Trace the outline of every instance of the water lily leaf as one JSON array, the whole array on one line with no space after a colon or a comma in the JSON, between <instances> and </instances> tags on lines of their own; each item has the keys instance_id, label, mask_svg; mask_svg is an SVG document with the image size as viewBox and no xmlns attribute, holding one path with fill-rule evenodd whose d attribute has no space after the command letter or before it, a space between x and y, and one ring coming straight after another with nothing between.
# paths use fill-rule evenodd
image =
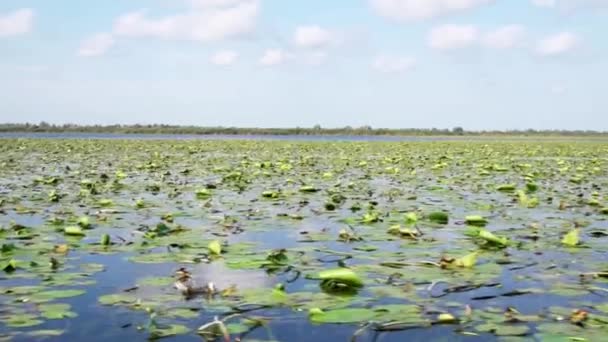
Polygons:
<instances>
[{"instance_id":1,"label":"water lily leaf","mask_svg":"<svg viewBox=\"0 0 608 342\"><path fill-rule=\"evenodd\" d=\"M217 256L221 255L222 251L222 247L220 242L217 240L213 240L215 241L211 241L208 245L208 249L212 255L216 255Z\"/></svg>"},{"instance_id":2,"label":"water lily leaf","mask_svg":"<svg viewBox=\"0 0 608 342\"><path fill-rule=\"evenodd\" d=\"M167 316L172 317L187 319L191 319L198 318L200 314L199 313L199 312L194 310L182 308L177 308L169 310L166 314Z\"/></svg>"},{"instance_id":3,"label":"water lily leaf","mask_svg":"<svg viewBox=\"0 0 608 342\"><path fill-rule=\"evenodd\" d=\"M580 229L576 228L567 233L562 239L562 244L572 247L577 246L580 242Z\"/></svg>"},{"instance_id":4,"label":"water lily leaf","mask_svg":"<svg viewBox=\"0 0 608 342\"><path fill-rule=\"evenodd\" d=\"M336 281L350 286L357 287L363 287L363 281L353 270L346 268L339 268L337 269L333 269L321 271L317 276L317 279L325 281Z\"/></svg>"},{"instance_id":5,"label":"water lily leaf","mask_svg":"<svg viewBox=\"0 0 608 342\"><path fill-rule=\"evenodd\" d=\"M98 205L104 207L110 207L114 205L114 201L110 199L102 199L98 201Z\"/></svg>"},{"instance_id":6,"label":"water lily leaf","mask_svg":"<svg viewBox=\"0 0 608 342\"><path fill-rule=\"evenodd\" d=\"M82 228L86 229L90 228L91 225L90 220L88 216L82 216L84 217L80 217L77 222L78 226L82 227Z\"/></svg>"},{"instance_id":7,"label":"water lily leaf","mask_svg":"<svg viewBox=\"0 0 608 342\"><path fill-rule=\"evenodd\" d=\"M515 191L516 187L516 185L514 184L503 184L496 187L497 191L506 192L510 192Z\"/></svg>"},{"instance_id":8,"label":"water lily leaf","mask_svg":"<svg viewBox=\"0 0 608 342\"><path fill-rule=\"evenodd\" d=\"M262 192L262 197L266 198L270 198L275 199L280 197L280 193L278 191L274 191L268 190Z\"/></svg>"},{"instance_id":9,"label":"water lily leaf","mask_svg":"<svg viewBox=\"0 0 608 342\"><path fill-rule=\"evenodd\" d=\"M150 277L148 278L144 278L137 281L137 284L143 286L168 286L174 283L174 279L170 277Z\"/></svg>"},{"instance_id":10,"label":"water lily leaf","mask_svg":"<svg viewBox=\"0 0 608 342\"><path fill-rule=\"evenodd\" d=\"M4 261L0 260L0 269L8 273L13 272L18 269L18 261L14 259L10 259Z\"/></svg>"},{"instance_id":11,"label":"water lily leaf","mask_svg":"<svg viewBox=\"0 0 608 342\"><path fill-rule=\"evenodd\" d=\"M482 226L480 227L486 226L488 222L487 219L482 216L476 215L470 215L465 218L465 222L469 225L474 226Z\"/></svg>"},{"instance_id":12,"label":"water lily leaf","mask_svg":"<svg viewBox=\"0 0 608 342\"><path fill-rule=\"evenodd\" d=\"M212 192L208 189L204 188L196 191L196 198L201 200L210 198L212 196Z\"/></svg>"},{"instance_id":13,"label":"water lily leaf","mask_svg":"<svg viewBox=\"0 0 608 342\"><path fill-rule=\"evenodd\" d=\"M237 257L230 257L226 262L226 266L231 269L258 269L262 267L267 263L267 259L260 256L241 256Z\"/></svg>"},{"instance_id":14,"label":"water lily leaf","mask_svg":"<svg viewBox=\"0 0 608 342\"><path fill-rule=\"evenodd\" d=\"M378 315L376 312L370 309L360 308L349 308L345 309L338 309L326 311L318 309L311 309L309 312L309 317L312 322L319 323L342 324L363 322L371 320Z\"/></svg>"},{"instance_id":15,"label":"water lily leaf","mask_svg":"<svg viewBox=\"0 0 608 342\"><path fill-rule=\"evenodd\" d=\"M447 213L443 212L433 212L428 215L428 219L432 222L440 224L447 224L449 221L449 217Z\"/></svg>"},{"instance_id":16,"label":"water lily leaf","mask_svg":"<svg viewBox=\"0 0 608 342\"><path fill-rule=\"evenodd\" d=\"M54 252L57 253L62 254L66 254L69 250L69 246L66 244L62 244L54 247Z\"/></svg>"},{"instance_id":17,"label":"water lily leaf","mask_svg":"<svg viewBox=\"0 0 608 342\"><path fill-rule=\"evenodd\" d=\"M311 185L307 185L300 187L299 191L305 193L314 193L320 191L319 189Z\"/></svg>"},{"instance_id":18,"label":"water lily leaf","mask_svg":"<svg viewBox=\"0 0 608 342\"><path fill-rule=\"evenodd\" d=\"M0 288L0 293L7 294L9 294L19 296L29 295L35 293L43 291L46 288L43 286L14 286L16 287L11 287L3 289Z\"/></svg>"},{"instance_id":19,"label":"water lily leaf","mask_svg":"<svg viewBox=\"0 0 608 342\"><path fill-rule=\"evenodd\" d=\"M192 331L187 327L182 325L176 324L172 324L168 326L154 326L150 331L150 335L154 338L161 338L178 335L186 334Z\"/></svg>"},{"instance_id":20,"label":"water lily leaf","mask_svg":"<svg viewBox=\"0 0 608 342\"><path fill-rule=\"evenodd\" d=\"M42 304L37 307L41 311L41 316L47 319L57 319L72 318L77 317L77 314L69 310L71 309L70 304Z\"/></svg>"},{"instance_id":21,"label":"water lily leaf","mask_svg":"<svg viewBox=\"0 0 608 342\"><path fill-rule=\"evenodd\" d=\"M370 245L366 245L362 246L358 246L353 248L355 250L366 252L370 252L377 251L378 249L378 247Z\"/></svg>"},{"instance_id":22,"label":"water lily leaf","mask_svg":"<svg viewBox=\"0 0 608 342\"><path fill-rule=\"evenodd\" d=\"M437 320L438 323L442 323L447 324L455 323L459 320L456 317L449 313L442 313L438 315Z\"/></svg>"},{"instance_id":23,"label":"water lily leaf","mask_svg":"<svg viewBox=\"0 0 608 342\"><path fill-rule=\"evenodd\" d=\"M470 268L474 266L476 266L475 265L477 261L477 257L478 253L474 252L464 256L455 260L455 264L460 267Z\"/></svg>"},{"instance_id":24,"label":"water lily leaf","mask_svg":"<svg viewBox=\"0 0 608 342\"><path fill-rule=\"evenodd\" d=\"M531 331L529 327L525 325L513 325L490 323L479 325L476 328L477 331L484 332L492 333L497 336L524 336L528 335Z\"/></svg>"},{"instance_id":25,"label":"water lily leaf","mask_svg":"<svg viewBox=\"0 0 608 342\"><path fill-rule=\"evenodd\" d=\"M16 328L22 328L36 326L44 323L45 322L39 319L38 320L38 316L31 314L13 314L5 318L0 318L1 321L9 327Z\"/></svg>"},{"instance_id":26,"label":"water lily leaf","mask_svg":"<svg viewBox=\"0 0 608 342\"><path fill-rule=\"evenodd\" d=\"M64 228L64 232L66 235L77 236L84 236L86 235L81 227L77 226L69 226Z\"/></svg>"},{"instance_id":27,"label":"water lily leaf","mask_svg":"<svg viewBox=\"0 0 608 342\"><path fill-rule=\"evenodd\" d=\"M103 246L109 246L111 243L111 239L109 235L107 234L103 234L100 240L100 244Z\"/></svg>"},{"instance_id":28,"label":"water lily leaf","mask_svg":"<svg viewBox=\"0 0 608 342\"><path fill-rule=\"evenodd\" d=\"M0 248L0 252L2 255L6 255L11 254L17 249L14 244L10 243L11 244L2 244Z\"/></svg>"},{"instance_id":29,"label":"water lily leaf","mask_svg":"<svg viewBox=\"0 0 608 342\"><path fill-rule=\"evenodd\" d=\"M225 326L230 334L241 334L251 330L251 326L245 325L247 324L237 323L230 323Z\"/></svg>"},{"instance_id":30,"label":"water lily leaf","mask_svg":"<svg viewBox=\"0 0 608 342\"><path fill-rule=\"evenodd\" d=\"M98 300L100 304L105 305L106 305L129 304L134 303L137 299L131 295L127 294L107 294L109 295L104 295L99 297Z\"/></svg>"},{"instance_id":31,"label":"water lily leaf","mask_svg":"<svg viewBox=\"0 0 608 342\"><path fill-rule=\"evenodd\" d=\"M51 290L39 292L33 294L28 298L33 302L39 303L51 301L57 299L67 298L79 296L87 292L83 290L71 289L65 290Z\"/></svg>"},{"instance_id":32,"label":"water lily leaf","mask_svg":"<svg viewBox=\"0 0 608 342\"><path fill-rule=\"evenodd\" d=\"M379 222L381 221L380 217L380 213L375 211L370 211L366 213L365 213L362 218L361 221L364 223L369 224Z\"/></svg>"},{"instance_id":33,"label":"water lily leaf","mask_svg":"<svg viewBox=\"0 0 608 342\"><path fill-rule=\"evenodd\" d=\"M526 190L529 192L534 192L538 191L539 186L535 183L527 183L526 186Z\"/></svg>"},{"instance_id":34,"label":"water lily leaf","mask_svg":"<svg viewBox=\"0 0 608 342\"><path fill-rule=\"evenodd\" d=\"M415 224L417 221L418 223L418 217L416 213L412 212L405 214L405 220L407 224Z\"/></svg>"},{"instance_id":35,"label":"water lily leaf","mask_svg":"<svg viewBox=\"0 0 608 342\"><path fill-rule=\"evenodd\" d=\"M509 245L509 241L507 237L498 236L487 230L483 229L479 231L479 233L478 237L484 239L484 240L493 244L501 246L505 246Z\"/></svg>"},{"instance_id":36,"label":"water lily leaf","mask_svg":"<svg viewBox=\"0 0 608 342\"><path fill-rule=\"evenodd\" d=\"M404 228L399 225L393 225L395 226L391 226L387 232L388 233L392 235L397 235L406 238L417 240L420 234L421 233L417 230L408 228Z\"/></svg>"}]
</instances>

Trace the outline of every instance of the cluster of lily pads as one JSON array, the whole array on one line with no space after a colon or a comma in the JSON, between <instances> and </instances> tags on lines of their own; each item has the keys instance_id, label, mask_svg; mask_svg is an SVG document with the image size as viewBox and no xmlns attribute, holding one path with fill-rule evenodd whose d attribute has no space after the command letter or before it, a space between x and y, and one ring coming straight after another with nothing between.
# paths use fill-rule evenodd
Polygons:
<instances>
[{"instance_id":1,"label":"cluster of lily pads","mask_svg":"<svg viewBox=\"0 0 608 342\"><path fill-rule=\"evenodd\" d=\"M359 341L384 333L401 340L440 330L448 337L475 336L486 339L536 340L601 340L608 332L608 230L608 142L430 142L424 143L217 141L136 141L0 139L0 339L90 336L136 334L156 338L196 334L210 340L303 340L306 336L283 335L297 327L330 332L338 328ZM91 312L112 319L84 324Z\"/></svg>"}]
</instances>

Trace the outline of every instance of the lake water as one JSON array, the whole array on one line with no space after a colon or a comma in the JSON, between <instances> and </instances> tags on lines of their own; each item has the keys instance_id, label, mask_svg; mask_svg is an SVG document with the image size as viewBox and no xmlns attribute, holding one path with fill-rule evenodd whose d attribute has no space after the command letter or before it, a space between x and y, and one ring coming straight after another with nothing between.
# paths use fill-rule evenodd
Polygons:
<instances>
[{"instance_id":1,"label":"lake water","mask_svg":"<svg viewBox=\"0 0 608 342\"><path fill-rule=\"evenodd\" d=\"M527 142L452 143L453 139L392 137L190 136L58 134L4 135L4 138L33 137L37 139L0 140L0 339L67 341L145 340L167 334L168 341L201 341L195 329L215 318L230 318L231 337L247 341L348 341L365 325L355 341L491 341L506 338L519 341L559 341L576 336L599 342L608 332L608 284L603 277L608 263L608 143ZM319 272L347 267L360 277L364 287L341 293L317 280ZM184 296L173 287L178 268L185 267L196 284L212 283L220 291L212 296ZM466 224L472 214L487 220L485 228ZM438 211L449 214L448 222L438 223L429 218ZM575 310L589 312L589 319L571 323ZM223 252L215 256L210 247L213 242L220 242ZM400 330L385 331L389 322L401 322ZM462 258L475 254L476 262L465 267ZM455 320L439 320L440 315L451 314ZM565 236L574 234L579 241L571 242ZM263 326L247 326L254 319ZM395 142L376 145L365 141Z\"/></svg>"}]
</instances>

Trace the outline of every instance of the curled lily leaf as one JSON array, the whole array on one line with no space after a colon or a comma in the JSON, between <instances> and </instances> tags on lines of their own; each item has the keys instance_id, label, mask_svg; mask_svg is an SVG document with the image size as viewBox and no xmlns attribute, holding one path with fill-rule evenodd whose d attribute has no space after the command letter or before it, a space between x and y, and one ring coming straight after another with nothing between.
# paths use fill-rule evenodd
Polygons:
<instances>
[{"instance_id":1,"label":"curled lily leaf","mask_svg":"<svg viewBox=\"0 0 608 342\"><path fill-rule=\"evenodd\" d=\"M575 228L566 234L562 239L562 243L567 246L572 247L573 247L577 246L580 242L580 230L579 228Z\"/></svg>"}]
</instances>

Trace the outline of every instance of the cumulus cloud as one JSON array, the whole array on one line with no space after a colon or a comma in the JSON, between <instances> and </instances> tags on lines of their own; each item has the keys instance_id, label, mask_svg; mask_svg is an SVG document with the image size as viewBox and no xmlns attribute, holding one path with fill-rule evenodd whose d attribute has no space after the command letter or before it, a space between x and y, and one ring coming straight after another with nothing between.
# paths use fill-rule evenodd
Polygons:
<instances>
[{"instance_id":1,"label":"cumulus cloud","mask_svg":"<svg viewBox=\"0 0 608 342\"><path fill-rule=\"evenodd\" d=\"M0 13L0 37L5 37L14 36L18 35L25 34L31 31L33 27L34 16L34 12L32 9L24 8L9 13L3 14Z\"/></svg>"},{"instance_id":2,"label":"cumulus cloud","mask_svg":"<svg viewBox=\"0 0 608 342\"><path fill-rule=\"evenodd\" d=\"M428 43L431 48L439 50L451 50L465 48L469 47L477 43L479 36L478 30L475 26L469 25L451 25L443 25L433 28L428 35Z\"/></svg>"},{"instance_id":3,"label":"cumulus cloud","mask_svg":"<svg viewBox=\"0 0 608 342\"><path fill-rule=\"evenodd\" d=\"M148 16L147 12L142 10L125 14L119 17L114 24L114 35L136 38L151 38L177 40L186 40L208 42L245 35L252 32L255 28L259 9L259 0L241 0L237 1L221 0L205 0L200 2L199 6L192 7L190 11L180 14L156 18ZM205 2L209 6L202 6Z\"/></svg>"},{"instance_id":4,"label":"cumulus cloud","mask_svg":"<svg viewBox=\"0 0 608 342\"><path fill-rule=\"evenodd\" d=\"M519 25L508 25L489 32L488 32L483 35L482 42L484 46L495 49L508 49L517 47L521 45L523 41L525 34L525 30L523 26Z\"/></svg>"},{"instance_id":5,"label":"cumulus cloud","mask_svg":"<svg viewBox=\"0 0 608 342\"><path fill-rule=\"evenodd\" d=\"M230 50L223 50L217 52L211 57L210 62L213 64L220 66L228 66L234 64L238 58L238 54L234 51Z\"/></svg>"},{"instance_id":6,"label":"cumulus cloud","mask_svg":"<svg viewBox=\"0 0 608 342\"><path fill-rule=\"evenodd\" d=\"M390 19L401 21L426 19L452 13L460 12L476 8L494 2L494 0L369 0L373 9L379 14Z\"/></svg>"},{"instance_id":7,"label":"cumulus cloud","mask_svg":"<svg viewBox=\"0 0 608 342\"><path fill-rule=\"evenodd\" d=\"M416 62L414 58L408 57L394 56L396 55L381 54L376 57L372 63L372 68L380 72L387 73L401 73L409 70L414 67Z\"/></svg>"},{"instance_id":8,"label":"cumulus cloud","mask_svg":"<svg viewBox=\"0 0 608 342\"><path fill-rule=\"evenodd\" d=\"M532 0L533 5L538 6L536 7L552 8L556 6L556 0Z\"/></svg>"},{"instance_id":9,"label":"cumulus cloud","mask_svg":"<svg viewBox=\"0 0 608 342\"><path fill-rule=\"evenodd\" d=\"M112 35L107 33L101 33L93 36L83 41L78 52L78 55L84 57L93 57L103 55L110 48L114 45L115 41Z\"/></svg>"},{"instance_id":10,"label":"cumulus cloud","mask_svg":"<svg viewBox=\"0 0 608 342\"><path fill-rule=\"evenodd\" d=\"M578 36L570 32L562 32L557 34L546 37L540 40L537 45L536 50L537 53L542 56L556 56L565 54L572 51L579 44L579 40Z\"/></svg>"},{"instance_id":11,"label":"cumulus cloud","mask_svg":"<svg viewBox=\"0 0 608 342\"><path fill-rule=\"evenodd\" d=\"M259 63L264 66L273 66L281 64L285 62L288 57L287 53L280 49L267 49L264 53L262 57L260 58Z\"/></svg>"},{"instance_id":12,"label":"cumulus cloud","mask_svg":"<svg viewBox=\"0 0 608 342\"><path fill-rule=\"evenodd\" d=\"M535 6L543 8L556 9L568 12L581 9L591 9L595 8L608 7L608 0L531 0L532 4Z\"/></svg>"},{"instance_id":13,"label":"cumulus cloud","mask_svg":"<svg viewBox=\"0 0 608 342\"><path fill-rule=\"evenodd\" d=\"M467 48L477 46L493 49L509 49L521 47L523 46L526 31L523 26L514 24L496 28L487 32L483 32L473 25L448 25L435 26L428 34L428 45L432 48L446 51Z\"/></svg>"},{"instance_id":14,"label":"cumulus cloud","mask_svg":"<svg viewBox=\"0 0 608 342\"><path fill-rule=\"evenodd\" d=\"M296 29L294 35L294 42L296 46L303 48L322 48L326 47L331 44L335 41L335 34L331 31L315 25L310 26L301 26Z\"/></svg>"}]
</instances>

